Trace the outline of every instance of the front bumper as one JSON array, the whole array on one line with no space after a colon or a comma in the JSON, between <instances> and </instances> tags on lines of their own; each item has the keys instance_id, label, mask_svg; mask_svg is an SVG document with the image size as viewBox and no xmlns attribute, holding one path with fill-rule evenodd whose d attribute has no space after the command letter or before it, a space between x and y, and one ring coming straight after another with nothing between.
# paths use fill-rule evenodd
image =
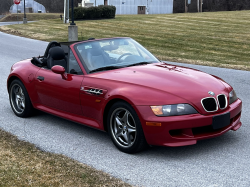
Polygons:
<instances>
[{"instance_id":1,"label":"front bumper","mask_svg":"<svg viewBox=\"0 0 250 187\"><path fill-rule=\"evenodd\" d=\"M174 147L179 146L192 145L197 143L197 140L200 140L214 137L219 136L225 133L230 130L238 130L242 125L240 121L242 106L242 102L239 98L238 100L231 104L228 109L227 109L222 112L214 114L204 115L198 114L178 116L166 117L159 117L155 116L149 106L136 106L139 113L141 122L144 132L145 137L149 145L169 146ZM212 124L213 116L228 113L226 112L230 112L230 125L220 129L216 130L212 130ZM161 126L147 126L145 122L152 122L161 123Z\"/></svg>"}]
</instances>

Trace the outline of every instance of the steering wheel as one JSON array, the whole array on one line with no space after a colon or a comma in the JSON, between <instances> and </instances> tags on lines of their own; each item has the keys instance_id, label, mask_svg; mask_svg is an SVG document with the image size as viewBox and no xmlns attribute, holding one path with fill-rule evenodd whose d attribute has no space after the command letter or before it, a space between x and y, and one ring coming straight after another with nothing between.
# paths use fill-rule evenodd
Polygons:
<instances>
[{"instance_id":1,"label":"steering wheel","mask_svg":"<svg viewBox=\"0 0 250 187\"><path fill-rule=\"evenodd\" d=\"M130 53L124 53L124 54L120 56L117 60L117 63L119 63L121 59L125 56L129 55L133 55Z\"/></svg>"}]
</instances>

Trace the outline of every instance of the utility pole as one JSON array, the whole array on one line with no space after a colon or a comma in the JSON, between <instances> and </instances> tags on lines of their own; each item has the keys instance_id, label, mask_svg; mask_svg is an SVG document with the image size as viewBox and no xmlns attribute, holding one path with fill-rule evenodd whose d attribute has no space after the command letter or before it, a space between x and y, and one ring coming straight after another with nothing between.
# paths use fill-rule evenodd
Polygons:
<instances>
[{"instance_id":1,"label":"utility pole","mask_svg":"<svg viewBox=\"0 0 250 187\"><path fill-rule=\"evenodd\" d=\"M74 0L71 0L72 6L71 4L72 12L72 21L70 25L76 25L74 22Z\"/></svg>"},{"instance_id":2,"label":"utility pole","mask_svg":"<svg viewBox=\"0 0 250 187\"><path fill-rule=\"evenodd\" d=\"M74 0L71 0L72 6L71 5L72 15L72 21L68 27L68 40L69 42L74 41L78 41L78 28L74 22Z\"/></svg>"},{"instance_id":3,"label":"utility pole","mask_svg":"<svg viewBox=\"0 0 250 187\"><path fill-rule=\"evenodd\" d=\"M64 0L64 17L63 22L65 23L69 23L69 0Z\"/></svg>"},{"instance_id":4,"label":"utility pole","mask_svg":"<svg viewBox=\"0 0 250 187\"><path fill-rule=\"evenodd\" d=\"M25 0L24 1L24 13L23 24L26 24L27 23L26 12L25 3L26 5Z\"/></svg>"}]
</instances>

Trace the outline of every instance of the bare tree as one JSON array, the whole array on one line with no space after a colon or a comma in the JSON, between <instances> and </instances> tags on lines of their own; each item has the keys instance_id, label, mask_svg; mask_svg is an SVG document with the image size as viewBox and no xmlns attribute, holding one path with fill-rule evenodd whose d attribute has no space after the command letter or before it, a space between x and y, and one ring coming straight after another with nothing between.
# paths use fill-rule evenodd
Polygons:
<instances>
[{"instance_id":1,"label":"bare tree","mask_svg":"<svg viewBox=\"0 0 250 187\"><path fill-rule=\"evenodd\" d=\"M205 11L224 11L243 10L250 10L250 0L203 0L202 10ZM185 12L185 0L174 0L174 12ZM188 7L188 11L191 12L197 12L197 0L191 0L191 4Z\"/></svg>"},{"instance_id":2,"label":"bare tree","mask_svg":"<svg viewBox=\"0 0 250 187\"><path fill-rule=\"evenodd\" d=\"M13 0L0 0L0 14L4 14L8 12L9 12L10 8L13 4Z\"/></svg>"}]
</instances>

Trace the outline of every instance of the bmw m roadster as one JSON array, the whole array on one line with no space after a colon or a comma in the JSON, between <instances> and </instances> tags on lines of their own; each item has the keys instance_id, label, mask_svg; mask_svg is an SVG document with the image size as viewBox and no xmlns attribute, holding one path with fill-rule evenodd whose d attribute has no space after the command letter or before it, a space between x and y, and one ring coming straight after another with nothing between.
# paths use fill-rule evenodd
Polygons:
<instances>
[{"instance_id":1,"label":"bmw m roadster","mask_svg":"<svg viewBox=\"0 0 250 187\"><path fill-rule=\"evenodd\" d=\"M115 146L120 150L127 153L133 153L144 150L148 145L167 146L183 146L196 144L198 140L219 136L230 130L236 131L242 124L240 120L242 107L242 102L237 96L233 88L223 80L218 77L193 69L169 64L160 61L136 41L130 38L118 38L96 39L92 38L86 41L61 43L55 42L50 42L43 56L35 57L15 63L11 68L7 82L10 104L15 114L20 117L28 117L37 109L91 127L108 132Z\"/></svg>"}]
</instances>

